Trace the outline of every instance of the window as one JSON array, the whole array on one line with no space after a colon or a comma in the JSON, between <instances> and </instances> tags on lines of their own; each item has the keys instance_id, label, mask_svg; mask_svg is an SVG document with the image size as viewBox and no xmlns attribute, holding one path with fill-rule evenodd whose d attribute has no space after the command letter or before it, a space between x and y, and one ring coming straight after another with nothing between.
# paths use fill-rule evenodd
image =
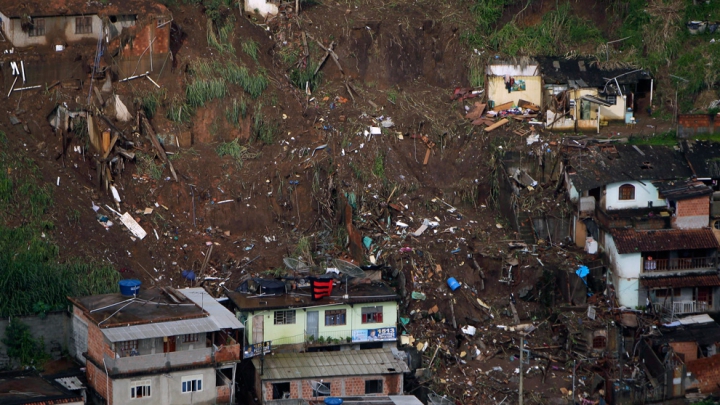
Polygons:
<instances>
[{"instance_id":1,"label":"window","mask_svg":"<svg viewBox=\"0 0 720 405\"><path fill-rule=\"evenodd\" d=\"M331 383L327 382L316 382L318 383L313 383L313 397L330 396L331 392Z\"/></svg>"},{"instance_id":2,"label":"window","mask_svg":"<svg viewBox=\"0 0 720 405\"><path fill-rule=\"evenodd\" d=\"M290 397L290 382L285 382L283 383L272 383L273 392L272 396L273 395L272 399L286 399Z\"/></svg>"},{"instance_id":3,"label":"window","mask_svg":"<svg viewBox=\"0 0 720 405\"><path fill-rule=\"evenodd\" d=\"M203 376L199 375L192 376L182 377L181 384L182 382L182 393L185 393L202 391L202 377Z\"/></svg>"},{"instance_id":4,"label":"window","mask_svg":"<svg viewBox=\"0 0 720 405\"><path fill-rule=\"evenodd\" d=\"M365 383L365 394L370 394L383 393L383 380L381 379L379 380L366 380Z\"/></svg>"},{"instance_id":5,"label":"window","mask_svg":"<svg viewBox=\"0 0 720 405\"><path fill-rule=\"evenodd\" d=\"M658 298L670 297L673 296L672 289L656 289L655 292L655 296ZM677 297L681 296L681 290L682 289L678 288L674 290L674 296Z\"/></svg>"},{"instance_id":6,"label":"window","mask_svg":"<svg viewBox=\"0 0 720 405\"><path fill-rule=\"evenodd\" d=\"M92 33L92 17L75 17L75 34L87 34Z\"/></svg>"},{"instance_id":7,"label":"window","mask_svg":"<svg viewBox=\"0 0 720 405\"><path fill-rule=\"evenodd\" d=\"M619 200L634 200L635 198L635 187L629 184L625 184L619 187Z\"/></svg>"},{"instance_id":8,"label":"window","mask_svg":"<svg viewBox=\"0 0 720 405\"><path fill-rule=\"evenodd\" d=\"M188 334L182 335L182 342L185 343L198 342L199 338L199 336L196 332L196 334Z\"/></svg>"},{"instance_id":9,"label":"window","mask_svg":"<svg viewBox=\"0 0 720 405\"><path fill-rule=\"evenodd\" d=\"M134 340L130 341L125 341L117 343L117 351L125 352L128 351L137 350L138 346L138 342L137 340Z\"/></svg>"},{"instance_id":10,"label":"window","mask_svg":"<svg viewBox=\"0 0 720 405\"><path fill-rule=\"evenodd\" d=\"M33 19L28 33L30 37L37 36L44 36L45 34L45 20L43 19Z\"/></svg>"},{"instance_id":11,"label":"window","mask_svg":"<svg viewBox=\"0 0 720 405\"><path fill-rule=\"evenodd\" d=\"M346 312L345 308L340 310L325 310L325 325L327 326L342 325L346 325Z\"/></svg>"},{"instance_id":12,"label":"window","mask_svg":"<svg viewBox=\"0 0 720 405\"><path fill-rule=\"evenodd\" d=\"M362 323L383 323L383 308L380 306L377 307L365 307L361 309L362 317Z\"/></svg>"},{"instance_id":13,"label":"window","mask_svg":"<svg viewBox=\"0 0 720 405\"><path fill-rule=\"evenodd\" d=\"M296 324L296 310L288 310L284 311L274 311L274 325L279 325Z\"/></svg>"},{"instance_id":14,"label":"window","mask_svg":"<svg viewBox=\"0 0 720 405\"><path fill-rule=\"evenodd\" d=\"M597 336L593 338L593 349L604 349L606 346L606 337L602 336Z\"/></svg>"},{"instance_id":15,"label":"window","mask_svg":"<svg viewBox=\"0 0 720 405\"><path fill-rule=\"evenodd\" d=\"M720 230L720 220L715 220L713 223L713 225L714 229L719 230Z\"/></svg>"},{"instance_id":16,"label":"window","mask_svg":"<svg viewBox=\"0 0 720 405\"><path fill-rule=\"evenodd\" d=\"M141 381L135 381L130 383L130 395L131 399L137 399L149 397L151 396L151 386L149 380L145 380Z\"/></svg>"}]
</instances>

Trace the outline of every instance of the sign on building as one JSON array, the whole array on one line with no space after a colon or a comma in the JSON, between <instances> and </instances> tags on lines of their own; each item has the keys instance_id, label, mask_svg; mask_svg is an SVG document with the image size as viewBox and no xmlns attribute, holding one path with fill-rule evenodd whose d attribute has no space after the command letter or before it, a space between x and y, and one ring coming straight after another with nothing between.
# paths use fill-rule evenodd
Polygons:
<instances>
[{"instance_id":1,"label":"sign on building","mask_svg":"<svg viewBox=\"0 0 720 405\"><path fill-rule=\"evenodd\" d=\"M397 329L394 327L389 327L385 328L352 330L352 341L356 342L389 341L397 340Z\"/></svg>"}]
</instances>

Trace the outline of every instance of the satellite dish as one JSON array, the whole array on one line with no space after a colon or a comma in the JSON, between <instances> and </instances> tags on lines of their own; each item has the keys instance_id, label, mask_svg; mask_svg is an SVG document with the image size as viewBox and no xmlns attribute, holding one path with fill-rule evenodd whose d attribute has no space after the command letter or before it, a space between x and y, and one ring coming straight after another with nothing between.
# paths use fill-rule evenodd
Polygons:
<instances>
[{"instance_id":1,"label":"satellite dish","mask_svg":"<svg viewBox=\"0 0 720 405\"><path fill-rule=\"evenodd\" d=\"M310 381L311 386L314 392L321 396L329 396L331 393L330 388L326 385L319 381Z\"/></svg>"},{"instance_id":2,"label":"satellite dish","mask_svg":"<svg viewBox=\"0 0 720 405\"><path fill-rule=\"evenodd\" d=\"M339 259L333 259L333 263L335 267L339 272L344 274L350 277L359 278L364 278L366 275L364 271L359 267L349 262Z\"/></svg>"},{"instance_id":3,"label":"satellite dish","mask_svg":"<svg viewBox=\"0 0 720 405\"><path fill-rule=\"evenodd\" d=\"M308 273L311 267L311 266L302 261L301 260L289 257L283 259L284 264L291 270L296 271L302 273Z\"/></svg>"}]
</instances>

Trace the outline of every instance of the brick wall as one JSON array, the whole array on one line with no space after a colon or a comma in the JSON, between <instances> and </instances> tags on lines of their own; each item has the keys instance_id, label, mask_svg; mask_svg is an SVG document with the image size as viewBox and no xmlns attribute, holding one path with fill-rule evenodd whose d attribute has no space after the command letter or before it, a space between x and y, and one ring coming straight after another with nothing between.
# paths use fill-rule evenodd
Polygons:
<instances>
[{"instance_id":1,"label":"brick wall","mask_svg":"<svg viewBox=\"0 0 720 405\"><path fill-rule=\"evenodd\" d=\"M224 386L217 386L216 388L217 392L217 396L216 403L219 404L225 404L230 402L230 387L226 385L222 385Z\"/></svg>"},{"instance_id":2,"label":"brick wall","mask_svg":"<svg viewBox=\"0 0 720 405\"><path fill-rule=\"evenodd\" d=\"M103 353L111 358L115 358L115 354L111 349L110 344L105 338L100 328L95 324L91 322L88 322L88 356L98 363L98 364L103 362Z\"/></svg>"},{"instance_id":3,"label":"brick wall","mask_svg":"<svg viewBox=\"0 0 720 405\"><path fill-rule=\"evenodd\" d=\"M708 394L715 392L720 392L720 388L718 388L718 384L720 384L720 354L711 357L698 359L690 362L686 362L687 371L693 375L698 382L686 388L699 388L701 393Z\"/></svg>"},{"instance_id":4,"label":"brick wall","mask_svg":"<svg viewBox=\"0 0 720 405\"><path fill-rule=\"evenodd\" d=\"M697 360L697 354L698 348L696 342L673 342L669 344L677 354L682 355L683 360L686 364L691 361Z\"/></svg>"},{"instance_id":5,"label":"brick wall","mask_svg":"<svg viewBox=\"0 0 720 405\"><path fill-rule=\"evenodd\" d=\"M106 405L113 405L112 395L108 396L108 388L111 393L113 392L113 383L112 379L108 380L105 371L98 368L91 362L87 362L86 367L86 375L89 386L93 388L96 392L108 401Z\"/></svg>"},{"instance_id":6,"label":"brick wall","mask_svg":"<svg viewBox=\"0 0 720 405\"><path fill-rule=\"evenodd\" d=\"M710 204L710 196L702 196L700 197L685 200L677 201L677 206L676 213L672 219L672 227L682 229L695 229L709 226Z\"/></svg>"},{"instance_id":7,"label":"brick wall","mask_svg":"<svg viewBox=\"0 0 720 405\"><path fill-rule=\"evenodd\" d=\"M683 138L686 138L693 135L703 133L711 133L720 131L720 119L711 115L703 114L685 114L678 116L678 135Z\"/></svg>"},{"instance_id":8,"label":"brick wall","mask_svg":"<svg viewBox=\"0 0 720 405\"><path fill-rule=\"evenodd\" d=\"M383 395L391 395L402 394L403 388L403 377L399 374L392 375L334 378L327 378L323 379L323 383L330 383L331 396L361 396L366 395L365 390L365 382L368 380L383 380ZM308 399L313 399L311 380L290 380L290 398L295 399L299 398ZM264 401L269 401L273 399L273 383L288 381L263 381L262 384L263 391L262 395Z\"/></svg>"}]
</instances>

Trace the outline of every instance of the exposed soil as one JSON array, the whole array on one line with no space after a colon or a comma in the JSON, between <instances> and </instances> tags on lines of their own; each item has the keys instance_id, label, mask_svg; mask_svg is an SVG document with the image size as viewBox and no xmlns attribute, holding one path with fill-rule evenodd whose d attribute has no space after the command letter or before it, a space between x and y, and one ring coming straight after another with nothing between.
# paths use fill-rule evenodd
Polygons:
<instances>
[{"instance_id":1,"label":"exposed soil","mask_svg":"<svg viewBox=\"0 0 720 405\"><path fill-rule=\"evenodd\" d=\"M236 128L223 119L229 97L196 109L191 125L177 125L166 119L163 107L151 120L159 135L192 131L193 149L182 148L173 163L181 181L175 183L166 168L160 180L136 175L135 163L128 163L115 177L122 198L121 209L132 213L149 235L135 242L119 223L106 230L97 221L91 204L114 207L111 195L96 187L94 162L71 150L62 158L61 140L45 120L60 100L83 106L90 91L88 80L80 90L28 91L0 100L0 104L30 126L30 134L2 119L0 128L8 134L11 146L33 158L43 173L38 181L56 184L52 217L56 227L48 235L60 245L61 258L84 257L111 263L125 278L137 278L150 285L189 286L180 274L184 270L200 270L210 243L215 245L204 276L217 277L225 283L207 283L214 292L236 287L241 276L283 269L282 257L295 256L298 239L306 237L317 262L348 253L338 222L337 196L354 193L358 202L353 219L361 234L373 238L375 258L402 273L387 271L385 276L404 293L401 316L414 318L406 330L416 338L455 352L467 340L452 325L446 279L453 276L465 285L453 308L458 325L485 324L488 347L501 338L494 324L512 322L512 315L506 312L509 295L535 286L543 267L539 262L558 263L570 268L579 264L580 251L565 255L558 248L537 256L522 255L513 284L498 282L507 274L508 241L519 239L489 203L490 155L500 144L527 157L526 139L511 132L515 125L485 135L463 119L464 104L450 101L453 88L467 85L467 50L459 38L465 24L470 23L461 2L394 2L369 1L360 6L330 2L309 7L298 20L280 17L264 25L236 13L235 45L237 59L252 69L266 68L272 81L262 98L263 114L280 127L274 143L267 145L253 139L251 114ZM206 43L206 20L198 8L182 5L172 9L174 62L155 80L163 86L166 100L184 96L188 64L197 59L212 60L222 57ZM279 54L295 47L301 53L302 30L327 47L333 41L345 76L329 58L322 67L323 82L309 97L290 84ZM505 353L486 361L472 360L465 366L455 354L441 356L446 367L438 367L435 388L467 403L489 403L487 398L462 394L469 389L462 374L502 366L506 373L517 367ZM217 157L217 144L237 138L258 156L238 165L228 157ZM113 90L131 107L137 95L155 90L148 79L113 84ZM531 374L525 387L547 397L567 383L565 374L543 382ZM540 303L518 301L521 322L543 321ZM140 151L151 152L151 144L135 132L134 120L128 124L116 123ZM398 220L408 224L411 233L426 219L439 221L439 227L415 238L394 225ZM368 126L379 126L379 116L391 117L395 125L378 136L363 136ZM605 135L651 132L642 122L634 129L617 126L602 129ZM258 63L241 51L242 41L254 39L260 46ZM478 297L501 313L501 319L490 320L473 302ZM536 332L534 345L552 344L553 332L546 325ZM427 135L436 145L425 166L426 145L412 135ZM538 186L550 205L555 182L549 179ZM559 134L542 133L542 142L556 151ZM410 300L411 291L425 292L426 301ZM485 289L473 263L473 259L485 271ZM425 312L437 304L442 317L431 317ZM70 209L81 212L78 222L68 220ZM318 46L311 46L315 61L324 55ZM388 207L388 202L408 207L402 213ZM537 15L553 2L529 9ZM241 97L241 88L231 88L231 97ZM384 174L374 170L379 155ZM155 210L150 216L140 213L148 207ZM356 90L349 95L344 79ZM497 403L507 394L494 394ZM514 389L516 382L511 380L506 387Z\"/></svg>"}]
</instances>

